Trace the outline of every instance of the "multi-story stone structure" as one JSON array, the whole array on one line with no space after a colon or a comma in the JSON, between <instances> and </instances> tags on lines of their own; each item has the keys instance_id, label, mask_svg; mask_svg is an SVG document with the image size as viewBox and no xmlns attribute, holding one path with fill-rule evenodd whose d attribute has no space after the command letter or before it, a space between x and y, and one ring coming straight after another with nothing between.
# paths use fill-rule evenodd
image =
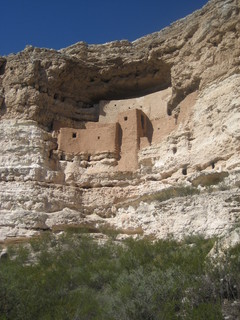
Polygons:
<instances>
[{"instance_id":1,"label":"multi-story stone structure","mask_svg":"<svg viewBox=\"0 0 240 320\"><path fill-rule=\"evenodd\" d=\"M149 135L148 124L149 122L146 115L141 110L133 109L120 113L118 117L118 121L114 123L102 123L88 122L85 129L61 128L58 137L58 149L65 154L79 155L80 154L87 154L89 158L93 155L104 153L108 153L118 161L117 169L120 171L135 171L138 167L138 161L137 156L140 148L149 144Z\"/></svg>"}]
</instances>

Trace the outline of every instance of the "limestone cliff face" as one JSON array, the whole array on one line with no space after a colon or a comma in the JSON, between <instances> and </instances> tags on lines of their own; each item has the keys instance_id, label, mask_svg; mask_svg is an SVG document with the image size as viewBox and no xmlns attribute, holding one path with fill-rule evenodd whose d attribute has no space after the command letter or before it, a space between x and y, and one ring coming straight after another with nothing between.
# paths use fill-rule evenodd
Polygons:
<instances>
[{"instance_id":1,"label":"limestone cliff face","mask_svg":"<svg viewBox=\"0 0 240 320\"><path fill-rule=\"evenodd\" d=\"M30 236L47 229L60 229L67 225L85 225L97 230L102 226L117 228L123 233L132 233L163 237L170 235L180 238L188 234L201 233L207 236L228 234L238 222L240 209L240 48L240 0L212 0L202 9L162 30L132 42L120 41L99 45L89 45L81 42L59 51L29 47L18 54L0 58L0 133L1 139L0 172L0 241L23 236ZM103 139L110 139L114 136L114 142L109 143L101 144ZM66 132L70 134L69 139L62 144L59 139L66 139ZM74 138L74 150L69 149ZM67 146L66 151L61 145Z\"/></svg>"}]
</instances>

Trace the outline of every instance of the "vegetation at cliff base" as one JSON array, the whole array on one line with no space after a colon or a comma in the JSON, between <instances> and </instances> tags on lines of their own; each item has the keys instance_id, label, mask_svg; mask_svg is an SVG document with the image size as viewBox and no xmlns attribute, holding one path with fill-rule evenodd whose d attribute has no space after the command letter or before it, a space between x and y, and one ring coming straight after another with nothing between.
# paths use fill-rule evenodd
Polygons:
<instances>
[{"instance_id":1,"label":"vegetation at cliff base","mask_svg":"<svg viewBox=\"0 0 240 320\"><path fill-rule=\"evenodd\" d=\"M147 240L134 240L130 239L120 243L109 241L103 244L99 244L88 236L78 233L68 233L58 238L49 235L39 240L34 240L28 246L12 247L8 250L8 257L0 260L0 320L15 319L37 319L46 320L51 319L92 320L117 320L200 319L223 319L222 312L223 301L231 301L239 299L240 291L240 246L232 249L227 260L215 265L208 261L207 256L213 245L213 241L200 238L187 239L180 243L173 241L157 241L153 243Z\"/></svg>"}]
</instances>

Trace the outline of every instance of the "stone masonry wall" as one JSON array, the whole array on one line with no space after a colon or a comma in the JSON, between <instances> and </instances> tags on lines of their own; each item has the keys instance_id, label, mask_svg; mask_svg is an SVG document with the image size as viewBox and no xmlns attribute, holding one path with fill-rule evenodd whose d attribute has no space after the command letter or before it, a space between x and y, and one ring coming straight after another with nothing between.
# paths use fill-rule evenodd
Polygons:
<instances>
[{"instance_id":1,"label":"stone masonry wall","mask_svg":"<svg viewBox=\"0 0 240 320\"><path fill-rule=\"evenodd\" d=\"M63 128L59 129L58 142L58 150L63 153L77 155L82 153L92 155L102 153L110 153L115 154L115 158L119 160L117 169L120 171L134 171L138 169L138 152L140 148L140 139L145 137L146 141L143 142L148 145L148 129L149 123L145 114L140 110L135 109L133 110L128 110L119 114L118 122L114 123L94 123L88 122L85 129Z\"/></svg>"},{"instance_id":2,"label":"stone masonry wall","mask_svg":"<svg viewBox=\"0 0 240 320\"><path fill-rule=\"evenodd\" d=\"M118 166L118 171L134 171L138 169L138 152L140 148L140 137L143 137L147 135L147 124L146 115L140 110L134 109L136 110L130 110L120 113L118 118L118 122L120 125L122 132L121 156Z\"/></svg>"},{"instance_id":3,"label":"stone masonry wall","mask_svg":"<svg viewBox=\"0 0 240 320\"><path fill-rule=\"evenodd\" d=\"M88 154L96 154L104 152L115 153L118 151L118 139L119 125L116 123L103 125L94 123L94 125L89 126L92 128L84 129L62 128L61 127L58 139L58 149L66 153L73 154L87 153Z\"/></svg>"}]
</instances>

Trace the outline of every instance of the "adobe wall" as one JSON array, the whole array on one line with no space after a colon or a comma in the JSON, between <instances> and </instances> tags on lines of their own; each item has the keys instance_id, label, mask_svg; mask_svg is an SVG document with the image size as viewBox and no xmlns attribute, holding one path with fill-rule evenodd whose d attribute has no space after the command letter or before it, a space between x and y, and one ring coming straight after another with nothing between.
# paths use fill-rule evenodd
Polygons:
<instances>
[{"instance_id":1,"label":"adobe wall","mask_svg":"<svg viewBox=\"0 0 240 320\"><path fill-rule=\"evenodd\" d=\"M167 113L167 104L171 96L172 89L170 88L164 90L147 95L142 97L122 100L101 101L99 105L99 123L106 123L117 121L119 113L125 112L138 109L143 111L146 115L148 119L148 126L147 139L145 138L141 139L140 149L149 145L149 141L152 144L158 144L182 123L188 120L191 110L191 109L195 103L198 92L190 93L180 104L179 107L180 111L178 117L170 116Z\"/></svg>"},{"instance_id":2,"label":"adobe wall","mask_svg":"<svg viewBox=\"0 0 240 320\"><path fill-rule=\"evenodd\" d=\"M99 123L112 123L117 122L118 117L119 113L125 112L129 110L133 110L138 109L143 111L147 116L151 120L155 119L162 115L167 115L167 102L171 99L172 89L170 88L163 90L137 98L118 100L104 100L100 101L99 106Z\"/></svg>"},{"instance_id":3,"label":"adobe wall","mask_svg":"<svg viewBox=\"0 0 240 320\"><path fill-rule=\"evenodd\" d=\"M147 95L142 97L130 99L121 100L105 101L101 101L99 105L99 113L100 111L99 120L100 123L105 123L117 121L118 119L119 112L126 112L138 109L142 111L146 114L148 120L147 127L147 133L143 134L140 140L140 144L139 149L149 146L149 143L154 144L160 143L163 138L173 131L176 127L176 119L172 116L168 116L167 111L167 103L171 96L172 90L173 89L169 88L164 90Z\"/></svg>"},{"instance_id":4,"label":"adobe wall","mask_svg":"<svg viewBox=\"0 0 240 320\"><path fill-rule=\"evenodd\" d=\"M85 124L84 122L76 121L71 119L63 120L55 120L57 119L53 120L52 125L51 127L52 131L59 132L61 128L65 127L72 128L83 129L85 128Z\"/></svg>"},{"instance_id":5,"label":"adobe wall","mask_svg":"<svg viewBox=\"0 0 240 320\"><path fill-rule=\"evenodd\" d=\"M136 109L132 110L128 110L118 115L117 123L101 123L89 122L85 124L85 129L62 128L59 130L58 141L58 150L59 150L67 154L73 154L75 155L83 153L91 155L108 152L110 153L114 153L117 160L119 160L117 170L122 171L133 171L138 169L138 153L140 146L140 139L143 137L147 137L148 131L148 124L146 115L140 110Z\"/></svg>"},{"instance_id":6,"label":"adobe wall","mask_svg":"<svg viewBox=\"0 0 240 320\"><path fill-rule=\"evenodd\" d=\"M96 154L105 152L114 153L117 155L119 148L119 126L117 123L111 124L107 124L103 125L96 123L88 123L85 129L61 128L59 133L58 140L58 149L66 153L73 154L87 153L88 154Z\"/></svg>"},{"instance_id":7,"label":"adobe wall","mask_svg":"<svg viewBox=\"0 0 240 320\"><path fill-rule=\"evenodd\" d=\"M177 117L167 115L167 102L170 96L171 88L139 98L106 102L100 102L100 111L99 122L89 122L85 123L85 129L61 128L58 138L58 149L66 153L77 155L83 153L91 155L108 152L113 153L118 161L118 165L115 170L124 171L134 171L138 169L138 151L152 144L158 144L182 123L188 121L192 107L195 103L197 92L188 95L179 106L180 111Z\"/></svg>"},{"instance_id":8,"label":"adobe wall","mask_svg":"<svg viewBox=\"0 0 240 320\"><path fill-rule=\"evenodd\" d=\"M174 116L169 116L165 113L161 113L158 118L152 120L153 135L152 136L152 144L156 144L159 143L180 125L184 122L189 120L190 115L193 105L195 104L198 93L199 92L194 92L190 94L179 104L179 113L176 119Z\"/></svg>"},{"instance_id":9,"label":"adobe wall","mask_svg":"<svg viewBox=\"0 0 240 320\"><path fill-rule=\"evenodd\" d=\"M138 153L140 146L140 138L147 135L147 118L145 114L140 110L135 109L133 110L128 110L119 114L118 117L118 122L120 126L121 130L121 140L120 155L120 159L118 165L118 171L133 171L138 169Z\"/></svg>"}]
</instances>

